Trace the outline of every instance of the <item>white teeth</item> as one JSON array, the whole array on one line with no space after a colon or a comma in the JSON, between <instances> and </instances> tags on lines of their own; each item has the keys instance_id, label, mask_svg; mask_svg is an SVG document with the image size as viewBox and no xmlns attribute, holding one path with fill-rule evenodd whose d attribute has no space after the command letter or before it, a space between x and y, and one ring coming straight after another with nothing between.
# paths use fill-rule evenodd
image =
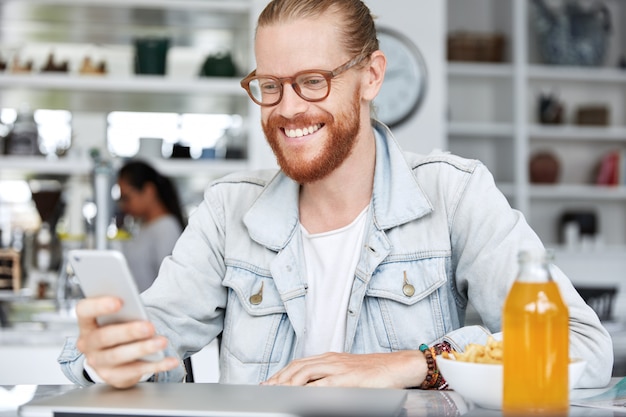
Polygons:
<instances>
[{"instance_id":1,"label":"white teeth","mask_svg":"<svg viewBox=\"0 0 626 417\"><path fill-rule=\"evenodd\" d=\"M313 125L308 127L308 128L289 129L285 129L285 135L291 138L302 137L311 134L317 131L321 126L321 124L316 124L318 125Z\"/></svg>"}]
</instances>

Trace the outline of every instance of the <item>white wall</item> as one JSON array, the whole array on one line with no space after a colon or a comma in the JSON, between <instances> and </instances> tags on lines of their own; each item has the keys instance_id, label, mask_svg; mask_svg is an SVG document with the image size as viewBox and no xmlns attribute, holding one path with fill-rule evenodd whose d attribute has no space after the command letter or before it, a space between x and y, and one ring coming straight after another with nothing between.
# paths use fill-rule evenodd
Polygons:
<instances>
[{"instance_id":1,"label":"white wall","mask_svg":"<svg viewBox=\"0 0 626 417\"><path fill-rule=\"evenodd\" d=\"M392 130L404 149L422 153L426 153L435 148L445 148L445 116L446 94L445 57L445 34L446 14L445 1L421 0L365 0L372 12L377 18L376 22L379 27L385 26L400 31L413 40L425 58L428 74L428 84L425 98L420 109L414 118L410 119L405 123Z\"/></svg>"}]
</instances>

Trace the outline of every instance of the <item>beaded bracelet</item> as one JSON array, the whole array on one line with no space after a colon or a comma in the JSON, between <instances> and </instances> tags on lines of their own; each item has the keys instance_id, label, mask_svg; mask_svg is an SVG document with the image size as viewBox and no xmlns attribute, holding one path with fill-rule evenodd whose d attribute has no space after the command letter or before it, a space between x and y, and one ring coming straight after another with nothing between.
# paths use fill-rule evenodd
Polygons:
<instances>
[{"instance_id":1,"label":"beaded bracelet","mask_svg":"<svg viewBox=\"0 0 626 417\"><path fill-rule=\"evenodd\" d=\"M450 352L451 348L447 342L443 342L431 347L425 344L419 345L419 350L424 354L427 365L427 374L420 386L421 389L434 389L443 390L447 388L448 384L440 373L436 363L436 355L444 351Z\"/></svg>"}]
</instances>

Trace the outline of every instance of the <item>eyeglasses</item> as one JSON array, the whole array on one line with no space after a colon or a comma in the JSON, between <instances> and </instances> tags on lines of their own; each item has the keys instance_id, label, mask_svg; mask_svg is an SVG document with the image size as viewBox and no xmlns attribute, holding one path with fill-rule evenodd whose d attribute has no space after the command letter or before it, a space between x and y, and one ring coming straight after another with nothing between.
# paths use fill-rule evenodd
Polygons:
<instances>
[{"instance_id":1,"label":"eyeglasses","mask_svg":"<svg viewBox=\"0 0 626 417\"><path fill-rule=\"evenodd\" d=\"M318 102L327 98L330 92L331 83L331 79L350 69L364 60L366 55L360 54L342 65L331 71L321 70L307 70L298 72L294 76L281 78L267 75L257 76L256 69L243 79L240 84L247 92L252 100L257 104L263 106L272 106L278 104L282 99L284 88L284 83L288 81L299 97L310 102Z\"/></svg>"}]
</instances>

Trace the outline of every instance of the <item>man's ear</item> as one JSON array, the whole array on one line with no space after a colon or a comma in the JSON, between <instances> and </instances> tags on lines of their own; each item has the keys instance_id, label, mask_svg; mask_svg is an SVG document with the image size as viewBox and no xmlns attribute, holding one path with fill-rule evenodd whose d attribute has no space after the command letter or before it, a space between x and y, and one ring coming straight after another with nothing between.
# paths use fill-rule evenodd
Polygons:
<instances>
[{"instance_id":1,"label":"man's ear","mask_svg":"<svg viewBox=\"0 0 626 417\"><path fill-rule=\"evenodd\" d=\"M366 73L363 78L362 93L362 98L368 101L372 101L378 93L383 83L386 66L386 58L383 52L378 50L371 54L368 64L366 68Z\"/></svg>"}]
</instances>

